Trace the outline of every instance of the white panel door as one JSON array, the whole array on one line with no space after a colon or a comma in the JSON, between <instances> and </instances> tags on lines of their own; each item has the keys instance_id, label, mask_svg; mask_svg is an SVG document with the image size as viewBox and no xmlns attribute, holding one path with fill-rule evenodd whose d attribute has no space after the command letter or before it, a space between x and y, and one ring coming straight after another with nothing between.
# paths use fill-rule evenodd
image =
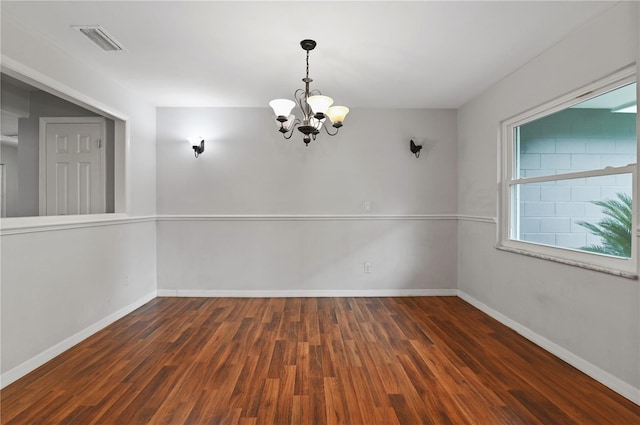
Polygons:
<instances>
[{"instance_id":1,"label":"white panel door","mask_svg":"<svg viewBox=\"0 0 640 425\"><path fill-rule=\"evenodd\" d=\"M46 123L46 215L67 215L105 213L105 190L102 139L105 127L100 123Z\"/></svg>"}]
</instances>

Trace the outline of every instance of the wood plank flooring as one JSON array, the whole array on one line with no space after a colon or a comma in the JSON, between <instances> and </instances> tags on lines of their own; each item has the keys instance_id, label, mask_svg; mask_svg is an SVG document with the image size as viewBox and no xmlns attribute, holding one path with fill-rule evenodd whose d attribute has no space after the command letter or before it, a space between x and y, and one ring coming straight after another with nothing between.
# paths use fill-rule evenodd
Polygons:
<instances>
[{"instance_id":1,"label":"wood plank flooring","mask_svg":"<svg viewBox=\"0 0 640 425\"><path fill-rule=\"evenodd\" d=\"M1 424L14 424L198 424L275 425L296 424L330 425L509 424L640 424L640 408L515 333L456 297L414 298L280 298L266 299L158 298L96 334L1 391Z\"/></svg>"}]
</instances>

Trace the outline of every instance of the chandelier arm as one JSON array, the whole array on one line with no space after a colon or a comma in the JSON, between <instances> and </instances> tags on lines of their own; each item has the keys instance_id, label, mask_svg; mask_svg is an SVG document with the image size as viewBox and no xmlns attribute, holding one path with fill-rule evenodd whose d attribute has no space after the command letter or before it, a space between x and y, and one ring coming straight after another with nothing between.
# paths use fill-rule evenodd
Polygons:
<instances>
[{"instance_id":1,"label":"chandelier arm","mask_svg":"<svg viewBox=\"0 0 640 425\"><path fill-rule=\"evenodd\" d=\"M303 116L301 121L305 125L309 124L309 119L311 115L310 108L306 101L308 94L305 90L301 89L297 89L294 95L296 102L298 106L302 112Z\"/></svg>"},{"instance_id":2,"label":"chandelier arm","mask_svg":"<svg viewBox=\"0 0 640 425\"><path fill-rule=\"evenodd\" d=\"M302 109L303 109L303 103L305 99L305 93L303 89L297 89L294 95L294 97L296 100L297 105Z\"/></svg>"},{"instance_id":3,"label":"chandelier arm","mask_svg":"<svg viewBox=\"0 0 640 425\"><path fill-rule=\"evenodd\" d=\"M284 133L283 134L284 139L288 140L291 139L291 138L294 133L295 128L300 124L300 120L296 118L293 124L288 132ZM288 133L288 137L287 135Z\"/></svg>"},{"instance_id":4,"label":"chandelier arm","mask_svg":"<svg viewBox=\"0 0 640 425\"><path fill-rule=\"evenodd\" d=\"M339 130L339 128L336 128L334 133L331 133L327 125L325 125L323 126L325 130L329 136L334 136L338 134Z\"/></svg>"},{"instance_id":5,"label":"chandelier arm","mask_svg":"<svg viewBox=\"0 0 640 425\"><path fill-rule=\"evenodd\" d=\"M305 91L302 89L297 89L294 94L294 98L295 98L298 104L299 107L302 100L303 101L305 98Z\"/></svg>"}]
</instances>

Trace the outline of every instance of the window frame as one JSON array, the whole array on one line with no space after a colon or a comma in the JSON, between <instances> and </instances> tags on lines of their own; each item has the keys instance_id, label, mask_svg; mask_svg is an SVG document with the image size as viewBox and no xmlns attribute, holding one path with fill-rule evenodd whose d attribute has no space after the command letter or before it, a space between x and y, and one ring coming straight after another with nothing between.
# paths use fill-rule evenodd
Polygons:
<instances>
[{"instance_id":1,"label":"window frame","mask_svg":"<svg viewBox=\"0 0 640 425\"><path fill-rule=\"evenodd\" d=\"M620 167L613 167L536 177L518 177L517 150L515 139L515 129L530 122L566 109L577 104L637 81L636 65L633 65L546 103L507 119L500 124L499 135L501 156L499 178L499 207L497 243L496 249L508 251L626 277L638 279L637 265L638 249L637 245L638 211L637 189L638 185L637 161L638 153L636 148L636 163ZM513 214L517 214L517 206L513 209L514 201L512 191L515 186L528 183L533 183L610 175L628 174L632 175L632 253L629 259L573 249L520 240L512 238L512 226ZM636 147L638 144L638 126L636 132Z\"/></svg>"}]
</instances>

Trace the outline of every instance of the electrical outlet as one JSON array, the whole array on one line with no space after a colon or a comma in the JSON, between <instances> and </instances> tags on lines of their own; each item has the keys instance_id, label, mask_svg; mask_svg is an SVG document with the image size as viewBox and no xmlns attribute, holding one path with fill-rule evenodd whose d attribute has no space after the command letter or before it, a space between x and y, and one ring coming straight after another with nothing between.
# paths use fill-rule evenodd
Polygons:
<instances>
[{"instance_id":1,"label":"electrical outlet","mask_svg":"<svg viewBox=\"0 0 640 425\"><path fill-rule=\"evenodd\" d=\"M367 212L371 212L371 201L367 201L369 200L365 201L364 202L364 211Z\"/></svg>"},{"instance_id":2,"label":"electrical outlet","mask_svg":"<svg viewBox=\"0 0 640 425\"><path fill-rule=\"evenodd\" d=\"M371 273L371 263L367 261L367 262L364 263L364 265L363 269L364 273Z\"/></svg>"},{"instance_id":3,"label":"electrical outlet","mask_svg":"<svg viewBox=\"0 0 640 425\"><path fill-rule=\"evenodd\" d=\"M128 275L125 275L124 281L124 285L125 287L129 285L129 279Z\"/></svg>"}]
</instances>

